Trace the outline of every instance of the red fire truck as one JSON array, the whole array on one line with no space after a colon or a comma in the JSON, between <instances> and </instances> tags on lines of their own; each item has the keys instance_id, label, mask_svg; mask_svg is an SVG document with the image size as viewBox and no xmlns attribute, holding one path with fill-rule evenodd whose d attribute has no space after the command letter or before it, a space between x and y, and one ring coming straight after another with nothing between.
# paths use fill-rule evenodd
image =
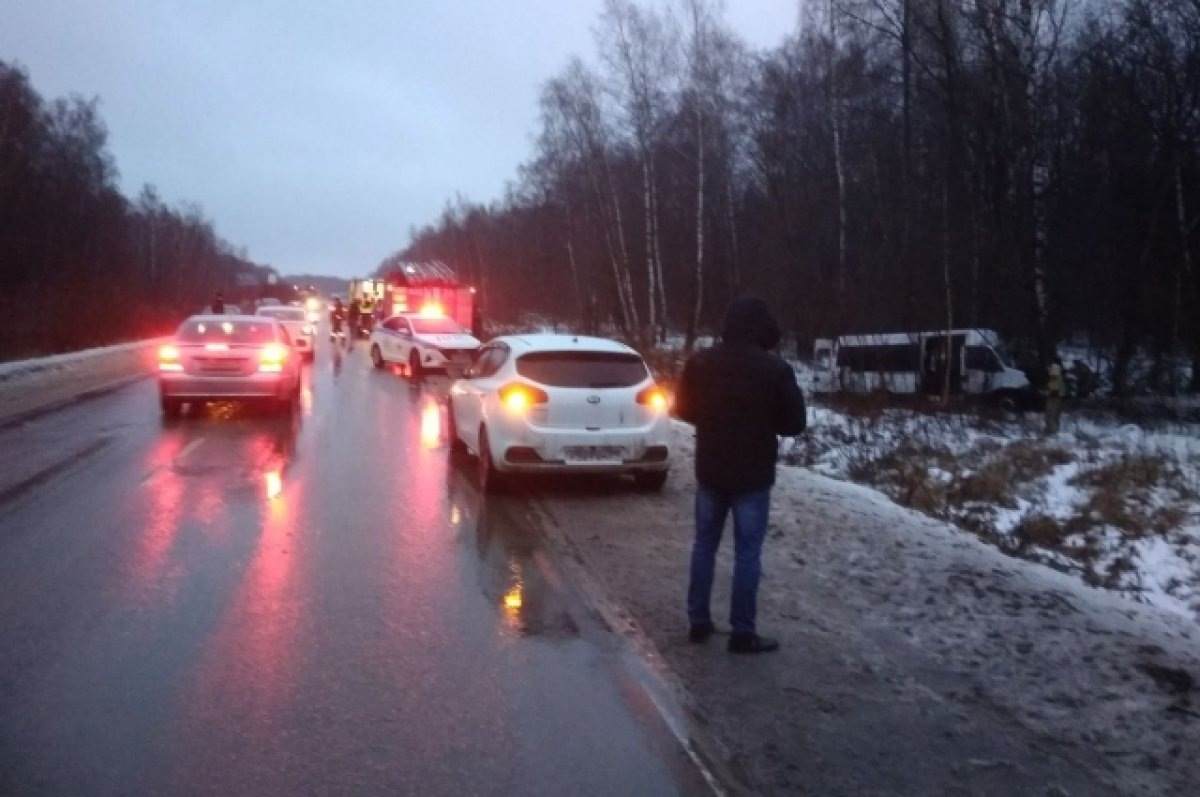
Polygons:
<instances>
[{"instance_id":1,"label":"red fire truck","mask_svg":"<svg viewBox=\"0 0 1200 797\"><path fill-rule=\"evenodd\" d=\"M454 271L442 261L405 262L390 260L385 262L378 279L354 282L369 283L376 300L383 301L383 315L423 312L443 314L454 319L468 331L476 327L476 291L474 287L462 285Z\"/></svg>"}]
</instances>

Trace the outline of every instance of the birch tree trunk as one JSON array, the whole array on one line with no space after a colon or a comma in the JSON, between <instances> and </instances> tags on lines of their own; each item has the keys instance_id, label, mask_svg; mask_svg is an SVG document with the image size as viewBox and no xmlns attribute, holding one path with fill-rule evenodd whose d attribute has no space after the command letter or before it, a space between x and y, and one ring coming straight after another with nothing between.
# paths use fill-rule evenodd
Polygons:
<instances>
[{"instance_id":1,"label":"birch tree trunk","mask_svg":"<svg viewBox=\"0 0 1200 797\"><path fill-rule=\"evenodd\" d=\"M690 354L694 346L696 332L699 327L703 303L704 283L704 243L705 239L704 216L705 165L705 142L703 118L703 109L697 104L695 115L697 146L697 180L696 203L696 252L694 286L695 296L691 316L689 320L684 352Z\"/></svg>"},{"instance_id":2,"label":"birch tree trunk","mask_svg":"<svg viewBox=\"0 0 1200 797\"><path fill-rule=\"evenodd\" d=\"M954 327L954 310L949 219L949 174L944 169L942 182L941 223L941 250L942 272L945 306L946 337L944 353L946 358L941 389L943 407L949 400L953 367L954 349L952 331Z\"/></svg>"},{"instance_id":3,"label":"birch tree trunk","mask_svg":"<svg viewBox=\"0 0 1200 797\"><path fill-rule=\"evenodd\" d=\"M648 297L648 324L651 336L657 325L658 288L657 283L658 274L654 260L654 220L649 159L643 150L642 160L645 249Z\"/></svg>"},{"instance_id":4,"label":"birch tree trunk","mask_svg":"<svg viewBox=\"0 0 1200 797\"><path fill-rule=\"evenodd\" d=\"M1178 392L1177 377L1177 360L1182 350L1181 343L1181 326L1183 311L1183 299L1186 287L1192 280L1192 256L1180 158L1176 152L1174 159L1173 182L1177 229L1180 238L1181 256L1174 273L1174 291L1171 320L1171 344L1170 385L1173 393Z\"/></svg>"},{"instance_id":5,"label":"birch tree trunk","mask_svg":"<svg viewBox=\"0 0 1200 797\"><path fill-rule=\"evenodd\" d=\"M840 326L844 306L846 271L846 234L847 218L845 169L842 136L841 104L837 64L839 46L838 41L837 12L834 0L829 1L829 60L828 64L829 84L830 120L832 129L834 161L837 191L837 255L836 280L837 310Z\"/></svg>"}]
</instances>

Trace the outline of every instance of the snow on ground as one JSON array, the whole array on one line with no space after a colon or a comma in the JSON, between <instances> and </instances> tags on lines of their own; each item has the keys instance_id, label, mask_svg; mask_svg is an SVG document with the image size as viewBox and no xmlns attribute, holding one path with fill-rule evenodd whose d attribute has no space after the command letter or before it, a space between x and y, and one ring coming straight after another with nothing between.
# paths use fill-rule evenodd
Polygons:
<instances>
[{"instance_id":1,"label":"snow on ground","mask_svg":"<svg viewBox=\"0 0 1200 797\"><path fill-rule=\"evenodd\" d=\"M0 363L0 381L21 378L33 373L70 369L88 361L140 350L148 346L147 342L136 341L128 343L95 348L43 357L4 362Z\"/></svg>"},{"instance_id":2,"label":"snow on ground","mask_svg":"<svg viewBox=\"0 0 1200 797\"><path fill-rule=\"evenodd\" d=\"M0 364L0 421L19 416L75 398L82 394L116 384L138 375L153 373L156 347L163 341L156 339Z\"/></svg>"},{"instance_id":3,"label":"snow on ground","mask_svg":"<svg viewBox=\"0 0 1200 797\"><path fill-rule=\"evenodd\" d=\"M726 654L722 635L702 646L687 643L684 604L692 529L691 427L678 424L678 454L665 492L651 496L609 484L547 487L541 499L550 522L565 537L568 557L580 559L678 678L696 726L716 738L722 759L750 794L1192 795L1200 772L1200 711L1195 704L1200 667L1200 631L1190 619L1083 584L1077 576L1018 559L944 522L898 505L876 489L826 477L805 468L781 466L773 498L759 605L759 630L783 640L780 653L746 658ZM728 535L719 559L713 609L720 627L727 618L732 545ZM822 459L822 468L844 468L835 451ZM1158 542L1143 552L1149 558L1170 553ZM1055 482L1067 493L1069 475ZM888 424L893 440L904 430Z\"/></svg>"},{"instance_id":4,"label":"snow on ground","mask_svg":"<svg viewBox=\"0 0 1200 797\"><path fill-rule=\"evenodd\" d=\"M1131 597L1200 619L1200 438L1197 427L1179 424L1151 430L1111 420L1067 417L1060 434L1045 438L1040 414L1010 420L892 410L856 414L818 406L810 409L810 430L785 450L785 461L834 477L871 485L899 503L953 523L1010 554L1037 561Z\"/></svg>"}]
</instances>

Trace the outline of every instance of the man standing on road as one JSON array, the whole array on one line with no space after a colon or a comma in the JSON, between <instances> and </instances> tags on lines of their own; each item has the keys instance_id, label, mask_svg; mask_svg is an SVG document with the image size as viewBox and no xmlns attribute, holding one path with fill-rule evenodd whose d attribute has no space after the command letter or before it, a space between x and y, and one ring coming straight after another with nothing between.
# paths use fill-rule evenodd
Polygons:
<instances>
[{"instance_id":1,"label":"man standing on road","mask_svg":"<svg viewBox=\"0 0 1200 797\"><path fill-rule=\"evenodd\" d=\"M720 343L691 357L686 363L676 397L676 415L696 427L695 473L698 485L695 501L695 530L687 603L690 625L689 640L703 643L715 630L709 610L716 557L728 513L733 515L735 552L728 651L738 653L762 653L778 649L778 640L756 634L757 591L761 573L761 550L767 527L771 487L774 483L779 436L799 435L807 426L803 397L791 367L770 351L780 341L780 330L763 300L750 298L735 299L726 311Z\"/></svg>"},{"instance_id":2,"label":"man standing on road","mask_svg":"<svg viewBox=\"0 0 1200 797\"><path fill-rule=\"evenodd\" d=\"M222 291L217 291L211 303L210 310L211 313L220 315L225 313L225 305Z\"/></svg>"}]
</instances>

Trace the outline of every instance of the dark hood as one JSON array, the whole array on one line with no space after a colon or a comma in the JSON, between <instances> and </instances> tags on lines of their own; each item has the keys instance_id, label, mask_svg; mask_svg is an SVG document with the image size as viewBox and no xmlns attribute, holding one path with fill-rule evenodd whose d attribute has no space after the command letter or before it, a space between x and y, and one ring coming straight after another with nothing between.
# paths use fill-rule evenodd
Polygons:
<instances>
[{"instance_id":1,"label":"dark hood","mask_svg":"<svg viewBox=\"0 0 1200 797\"><path fill-rule=\"evenodd\" d=\"M726 312L721 337L725 343L733 345L756 345L767 350L772 349L780 342L781 334L777 323L770 313L765 301L755 298L739 298L732 301Z\"/></svg>"}]
</instances>

